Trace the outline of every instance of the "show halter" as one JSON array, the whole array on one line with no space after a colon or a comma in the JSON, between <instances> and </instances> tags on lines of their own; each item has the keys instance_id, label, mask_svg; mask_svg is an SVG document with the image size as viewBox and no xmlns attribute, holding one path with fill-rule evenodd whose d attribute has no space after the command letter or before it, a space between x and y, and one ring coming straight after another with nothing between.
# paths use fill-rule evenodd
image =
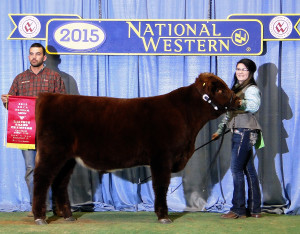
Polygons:
<instances>
[{"instance_id":1,"label":"show halter","mask_svg":"<svg viewBox=\"0 0 300 234\"><path fill-rule=\"evenodd\" d=\"M212 105L212 106L215 110L219 110L218 106L214 103L213 103L211 98L210 98L208 94L203 94L202 97L203 100L207 102L211 105ZM231 97L229 103L229 105L231 105L233 98L233 94L232 92ZM229 108L226 106L225 105L224 110L226 110ZM203 87L207 84L204 82L203 85Z\"/></svg>"},{"instance_id":2,"label":"show halter","mask_svg":"<svg viewBox=\"0 0 300 234\"><path fill-rule=\"evenodd\" d=\"M218 107L212 102L210 98L207 94L203 94L202 99L203 97L203 101L204 100L210 104L212 105L215 110L218 110ZM224 108L227 110L227 107Z\"/></svg>"}]
</instances>

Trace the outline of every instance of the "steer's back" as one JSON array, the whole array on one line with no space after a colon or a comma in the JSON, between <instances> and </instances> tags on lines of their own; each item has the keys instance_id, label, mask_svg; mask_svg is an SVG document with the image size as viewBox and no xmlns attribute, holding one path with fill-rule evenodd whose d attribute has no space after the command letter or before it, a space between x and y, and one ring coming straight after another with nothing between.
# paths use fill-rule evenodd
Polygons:
<instances>
[{"instance_id":1,"label":"steer's back","mask_svg":"<svg viewBox=\"0 0 300 234\"><path fill-rule=\"evenodd\" d=\"M68 95L44 93L39 95L36 106L37 135L38 149L42 152L50 152L51 145L55 145L59 150L61 146L61 153L70 157L80 156L86 165L99 169L112 169L128 167L139 165L149 165L152 157L158 157L161 151L166 151L171 147L173 152L180 151L182 146L181 142L186 138L186 124L182 115L178 108L173 106L167 95L158 96L149 98L124 99L104 97L92 97L76 95Z\"/></svg>"}]
</instances>

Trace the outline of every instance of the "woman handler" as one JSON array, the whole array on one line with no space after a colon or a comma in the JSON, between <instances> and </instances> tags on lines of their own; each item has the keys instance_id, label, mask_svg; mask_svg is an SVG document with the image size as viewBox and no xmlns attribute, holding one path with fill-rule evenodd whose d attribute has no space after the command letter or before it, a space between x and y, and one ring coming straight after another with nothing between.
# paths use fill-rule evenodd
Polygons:
<instances>
[{"instance_id":1,"label":"woman handler","mask_svg":"<svg viewBox=\"0 0 300 234\"><path fill-rule=\"evenodd\" d=\"M256 65L251 59L243 59L237 62L236 70L234 77L232 89L236 95L241 98L241 108L236 111L227 112L221 123L216 133L212 134L212 139L217 139L221 134L225 130L226 126L231 129L233 133L232 140L232 145L231 168L234 188L232 202L232 206L229 212L220 217L228 219L245 218L247 214L249 217L261 218L261 196L258 177L254 164L253 147L256 143L261 132L261 128L254 115L259 109L261 102L261 94L254 79L254 74L256 70ZM247 209L245 202L245 182L244 175L246 175L248 186L248 194Z\"/></svg>"}]
</instances>

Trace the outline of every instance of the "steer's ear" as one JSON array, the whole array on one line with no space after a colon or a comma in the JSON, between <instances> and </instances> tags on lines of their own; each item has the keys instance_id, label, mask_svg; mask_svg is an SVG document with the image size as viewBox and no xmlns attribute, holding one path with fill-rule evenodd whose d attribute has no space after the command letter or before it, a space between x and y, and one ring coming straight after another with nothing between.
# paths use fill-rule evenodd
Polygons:
<instances>
[{"instance_id":1,"label":"steer's ear","mask_svg":"<svg viewBox=\"0 0 300 234\"><path fill-rule=\"evenodd\" d=\"M196 80L196 86L199 92L203 94L206 94L212 96L223 94L224 90L228 87L227 86L223 80L222 82L222 79L215 75L211 73L201 73Z\"/></svg>"},{"instance_id":2,"label":"steer's ear","mask_svg":"<svg viewBox=\"0 0 300 234\"><path fill-rule=\"evenodd\" d=\"M209 76L212 74L208 73L201 73L196 79L195 83L196 87L200 93L207 93L208 90L210 86L210 82L211 82L209 78Z\"/></svg>"}]
</instances>

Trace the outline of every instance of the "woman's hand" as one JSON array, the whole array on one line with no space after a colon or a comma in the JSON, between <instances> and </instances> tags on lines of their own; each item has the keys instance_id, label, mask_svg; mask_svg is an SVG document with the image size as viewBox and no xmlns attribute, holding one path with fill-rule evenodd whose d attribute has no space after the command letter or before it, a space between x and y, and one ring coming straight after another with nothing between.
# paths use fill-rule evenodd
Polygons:
<instances>
[{"instance_id":1,"label":"woman's hand","mask_svg":"<svg viewBox=\"0 0 300 234\"><path fill-rule=\"evenodd\" d=\"M212 135L212 140L215 140L219 138L219 134L217 132Z\"/></svg>"}]
</instances>

